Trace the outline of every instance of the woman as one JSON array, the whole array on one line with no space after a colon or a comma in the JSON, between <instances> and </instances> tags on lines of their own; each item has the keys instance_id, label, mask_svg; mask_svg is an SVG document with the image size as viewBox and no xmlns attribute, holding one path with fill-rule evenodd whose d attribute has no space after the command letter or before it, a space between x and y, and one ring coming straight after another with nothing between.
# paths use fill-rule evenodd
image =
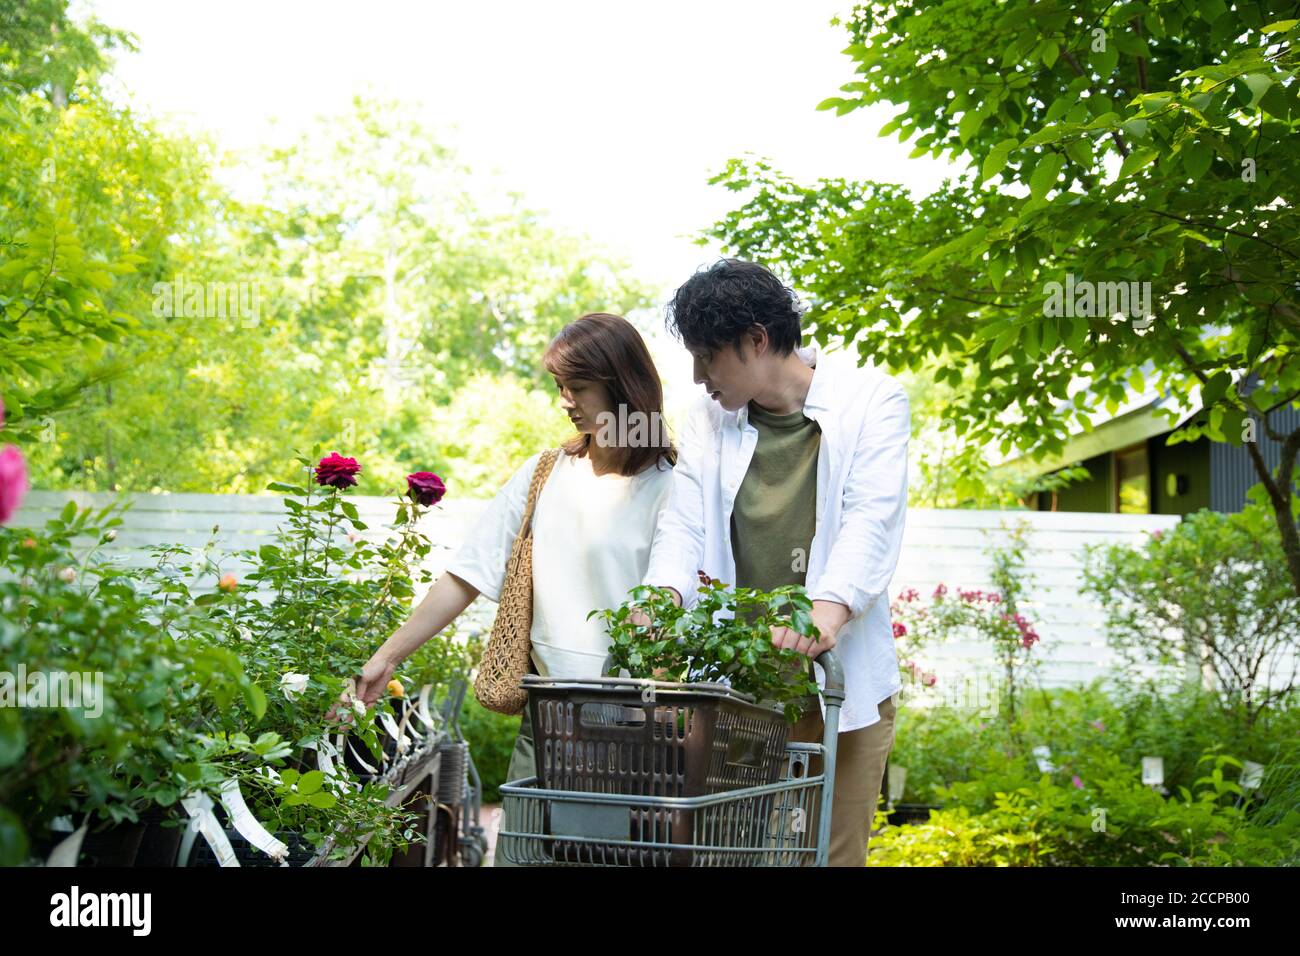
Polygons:
<instances>
[{"instance_id":1,"label":"woman","mask_svg":"<svg viewBox=\"0 0 1300 956\"><path fill-rule=\"evenodd\" d=\"M593 312L566 326L549 344L542 361L555 380L562 406L578 431L565 444L537 498L533 519L533 614L531 632L533 668L544 677L600 677L610 642L601 620L586 618L593 609L617 607L643 578L659 513L667 499L676 452L662 427L662 386L642 337L624 317ZM498 601L511 548L520 526L539 452L524 462L483 513L472 534L408 620L376 652L363 668L356 694L369 706L382 695L399 664L457 617L480 594ZM534 776L531 730L526 711L506 779Z\"/></svg>"}]
</instances>

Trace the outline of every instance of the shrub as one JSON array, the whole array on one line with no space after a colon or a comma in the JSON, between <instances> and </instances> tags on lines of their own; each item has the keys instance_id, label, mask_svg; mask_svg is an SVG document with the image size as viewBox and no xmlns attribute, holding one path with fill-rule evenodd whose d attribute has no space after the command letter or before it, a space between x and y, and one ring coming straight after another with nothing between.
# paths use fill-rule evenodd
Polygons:
<instances>
[{"instance_id":1,"label":"shrub","mask_svg":"<svg viewBox=\"0 0 1300 956\"><path fill-rule=\"evenodd\" d=\"M1108 641L1127 670L1166 681L1209 670L1222 707L1250 727L1271 705L1288 697L1296 686L1297 648L1300 643L1300 597L1296 596L1272 516L1256 504L1235 515L1204 510L1189 515L1171 531L1153 533L1143 548L1118 545L1088 547L1083 592L1094 594L1106 611Z\"/></svg>"}]
</instances>

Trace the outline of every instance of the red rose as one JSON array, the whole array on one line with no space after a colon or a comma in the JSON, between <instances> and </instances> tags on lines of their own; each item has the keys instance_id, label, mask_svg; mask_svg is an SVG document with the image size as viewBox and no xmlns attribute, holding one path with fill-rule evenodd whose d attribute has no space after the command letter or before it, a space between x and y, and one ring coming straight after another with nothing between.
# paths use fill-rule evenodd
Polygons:
<instances>
[{"instance_id":1,"label":"red rose","mask_svg":"<svg viewBox=\"0 0 1300 956\"><path fill-rule=\"evenodd\" d=\"M407 475L408 495L420 505L431 506L441 500L445 493L445 486L440 477L433 473L421 471Z\"/></svg>"},{"instance_id":2,"label":"red rose","mask_svg":"<svg viewBox=\"0 0 1300 956\"><path fill-rule=\"evenodd\" d=\"M319 485L337 488L344 488L356 485L357 481L354 476L362 470L355 459L342 457L337 452L321 459L315 471L316 475L316 480Z\"/></svg>"}]
</instances>

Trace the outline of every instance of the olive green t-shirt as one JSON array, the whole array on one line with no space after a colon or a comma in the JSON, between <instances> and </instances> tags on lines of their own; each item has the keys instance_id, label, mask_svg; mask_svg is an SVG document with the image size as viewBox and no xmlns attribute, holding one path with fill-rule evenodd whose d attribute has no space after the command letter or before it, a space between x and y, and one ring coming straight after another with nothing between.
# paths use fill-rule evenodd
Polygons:
<instances>
[{"instance_id":1,"label":"olive green t-shirt","mask_svg":"<svg viewBox=\"0 0 1300 956\"><path fill-rule=\"evenodd\" d=\"M768 591L783 585L805 585L808 555L816 527L817 463L821 440L819 424L805 416L802 410L780 416L749 402L748 418L759 433L751 462L738 489L731 519L732 549L736 567L736 586ZM803 700L804 709L816 705L814 697Z\"/></svg>"}]
</instances>

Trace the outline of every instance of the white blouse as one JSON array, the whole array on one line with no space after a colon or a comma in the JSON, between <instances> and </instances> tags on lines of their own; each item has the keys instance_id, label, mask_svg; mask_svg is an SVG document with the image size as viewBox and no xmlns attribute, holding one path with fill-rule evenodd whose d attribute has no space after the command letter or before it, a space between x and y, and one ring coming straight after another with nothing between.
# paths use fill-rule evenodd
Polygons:
<instances>
[{"instance_id":1,"label":"white blouse","mask_svg":"<svg viewBox=\"0 0 1300 956\"><path fill-rule=\"evenodd\" d=\"M538 496L533 517L533 582L532 657L539 675L558 677L599 677L611 642L602 619L586 617L592 609L616 608L642 580L648 568L651 547L659 516L671 489L672 470L662 459L634 476L594 475L589 457L577 458L561 452ZM447 568L493 601L499 600L511 546L520 528L532 476L541 452L526 460L487 507L472 532Z\"/></svg>"}]
</instances>

